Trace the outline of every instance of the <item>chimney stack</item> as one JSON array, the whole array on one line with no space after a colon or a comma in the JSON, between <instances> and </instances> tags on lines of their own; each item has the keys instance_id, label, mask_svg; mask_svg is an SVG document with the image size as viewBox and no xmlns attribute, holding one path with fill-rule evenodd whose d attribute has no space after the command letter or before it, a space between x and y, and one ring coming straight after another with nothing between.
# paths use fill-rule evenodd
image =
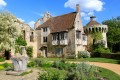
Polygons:
<instances>
[{"instance_id":1,"label":"chimney stack","mask_svg":"<svg viewBox=\"0 0 120 80\"><path fill-rule=\"evenodd\" d=\"M91 21L95 21L96 19L96 17L95 16L91 16L90 19Z\"/></svg>"},{"instance_id":2,"label":"chimney stack","mask_svg":"<svg viewBox=\"0 0 120 80\"><path fill-rule=\"evenodd\" d=\"M76 4L76 12L80 12L80 8L79 4Z\"/></svg>"}]
</instances>

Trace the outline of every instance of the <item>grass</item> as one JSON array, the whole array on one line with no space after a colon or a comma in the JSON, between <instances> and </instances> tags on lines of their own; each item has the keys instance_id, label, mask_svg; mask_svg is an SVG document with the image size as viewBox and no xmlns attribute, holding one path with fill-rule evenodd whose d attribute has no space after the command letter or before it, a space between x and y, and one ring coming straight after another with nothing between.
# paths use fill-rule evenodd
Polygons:
<instances>
[{"instance_id":1,"label":"grass","mask_svg":"<svg viewBox=\"0 0 120 80\"><path fill-rule=\"evenodd\" d=\"M103 77L109 78L107 79L109 80L120 80L120 75L117 74L107 69L102 68L98 67L99 71L99 74Z\"/></svg>"},{"instance_id":2,"label":"grass","mask_svg":"<svg viewBox=\"0 0 120 80\"><path fill-rule=\"evenodd\" d=\"M100 62L107 63L120 64L120 60L111 59L103 58L82 58L80 59L64 59L67 61L74 61L87 62L85 61L94 62ZM61 60L63 58L40 58L41 60L54 61Z\"/></svg>"},{"instance_id":3,"label":"grass","mask_svg":"<svg viewBox=\"0 0 120 80\"><path fill-rule=\"evenodd\" d=\"M31 69L30 71L26 71L20 74L20 76L23 76L33 72Z\"/></svg>"}]
</instances>

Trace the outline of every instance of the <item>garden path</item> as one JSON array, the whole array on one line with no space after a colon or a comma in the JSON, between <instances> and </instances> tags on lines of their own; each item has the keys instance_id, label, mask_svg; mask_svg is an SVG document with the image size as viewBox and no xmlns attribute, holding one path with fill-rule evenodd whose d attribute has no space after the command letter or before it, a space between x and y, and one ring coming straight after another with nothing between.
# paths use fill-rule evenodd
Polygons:
<instances>
[{"instance_id":1,"label":"garden path","mask_svg":"<svg viewBox=\"0 0 120 80\"><path fill-rule=\"evenodd\" d=\"M105 63L97 62L88 62L92 65L99 66L100 67L108 69L120 75L120 65L118 64Z\"/></svg>"}]
</instances>

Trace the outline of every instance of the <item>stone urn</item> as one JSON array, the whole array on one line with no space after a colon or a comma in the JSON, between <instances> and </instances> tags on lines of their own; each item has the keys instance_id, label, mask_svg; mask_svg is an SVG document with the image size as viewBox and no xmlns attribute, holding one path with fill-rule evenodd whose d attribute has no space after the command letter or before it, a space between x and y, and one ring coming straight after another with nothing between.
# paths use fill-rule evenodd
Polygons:
<instances>
[{"instance_id":1,"label":"stone urn","mask_svg":"<svg viewBox=\"0 0 120 80\"><path fill-rule=\"evenodd\" d=\"M22 56L18 56L20 57L12 57L11 59L14 67L14 71L23 71L27 69L27 67L28 57Z\"/></svg>"},{"instance_id":2,"label":"stone urn","mask_svg":"<svg viewBox=\"0 0 120 80\"><path fill-rule=\"evenodd\" d=\"M21 53L16 53L16 55L11 57L12 62L14 67L14 71L23 71L27 69L28 55L27 57L26 51L24 46L21 46Z\"/></svg>"}]
</instances>

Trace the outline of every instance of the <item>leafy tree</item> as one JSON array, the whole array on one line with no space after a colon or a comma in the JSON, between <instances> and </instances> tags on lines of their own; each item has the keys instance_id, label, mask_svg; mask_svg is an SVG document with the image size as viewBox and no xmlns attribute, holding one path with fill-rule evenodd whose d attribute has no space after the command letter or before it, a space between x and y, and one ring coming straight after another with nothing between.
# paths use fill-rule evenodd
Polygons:
<instances>
[{"instance_id":1,"label":"leafy tree","mask_svg":"<svg viewBox=\"0 0 120 80\"><path fill-rule=\"evenodd\" d=\"M33 48L34 47L30 46L28 47L27 48L27 54L30 58L33 57Z\"/></svg>"},{"instance_id":2,"label":"leafy tree","mask_svg":"<svg viewBox=\"0 0 120 80\"><path fill-rule=\"evenodd\" d=\"M104 24L108 25L108 31L107 35L108 43L109 48L114 52L120 51L120 15L119 17L110 19L111 20L107 20L103 21L103 25Z\"/></svg>"},{"instance_id":3,"label":"leafy tree","mask_svg":"<svg viewBox=\"0 0 120 80\"><path fill-rule=\"evenodd\" d=\"M2 51L10 49L15 46L15 41L18 36L21 32L20 33L20 29L17 29L16 26L19 27L19 23L17 22L17 18L15 16L8 12L4 11L5 12L0 12L0 51Z\"/></svg>"},{"instance_id":4,"label":"leafy tree","mask_svg":"<svg viewBox=\"0 0 120 80\"><path fill-rule=\"evenodd\" d=\"M101 40L102 40L103 37L101 32L94 32L93 31L92 36L94 40L94 42Z\"/></svg>"},{"instance_id":5,"label":"leafy tree","mask_svg":"<svg viewBox=\"0 0 120 80\"><path fill-rule=\"evenodd\" d=\"M27 44L25 40L24 40L22 35L18 36L18 38L16 38L15 44L16 42L15 47L15 53L21 52L20 51L20 46L26 46Z\"/></svg>"},{"instance_id":6,"label":"leafy tree","mask_svg":"<svg viewBox=\"0 0 120 80\"><path fill-rule=\"evenodd\" d=\"M22 46L26 46L27 44L25 40L24 40L22 36L19 36L16 40L16 45Z\"/></svg>"}]
</instances>

